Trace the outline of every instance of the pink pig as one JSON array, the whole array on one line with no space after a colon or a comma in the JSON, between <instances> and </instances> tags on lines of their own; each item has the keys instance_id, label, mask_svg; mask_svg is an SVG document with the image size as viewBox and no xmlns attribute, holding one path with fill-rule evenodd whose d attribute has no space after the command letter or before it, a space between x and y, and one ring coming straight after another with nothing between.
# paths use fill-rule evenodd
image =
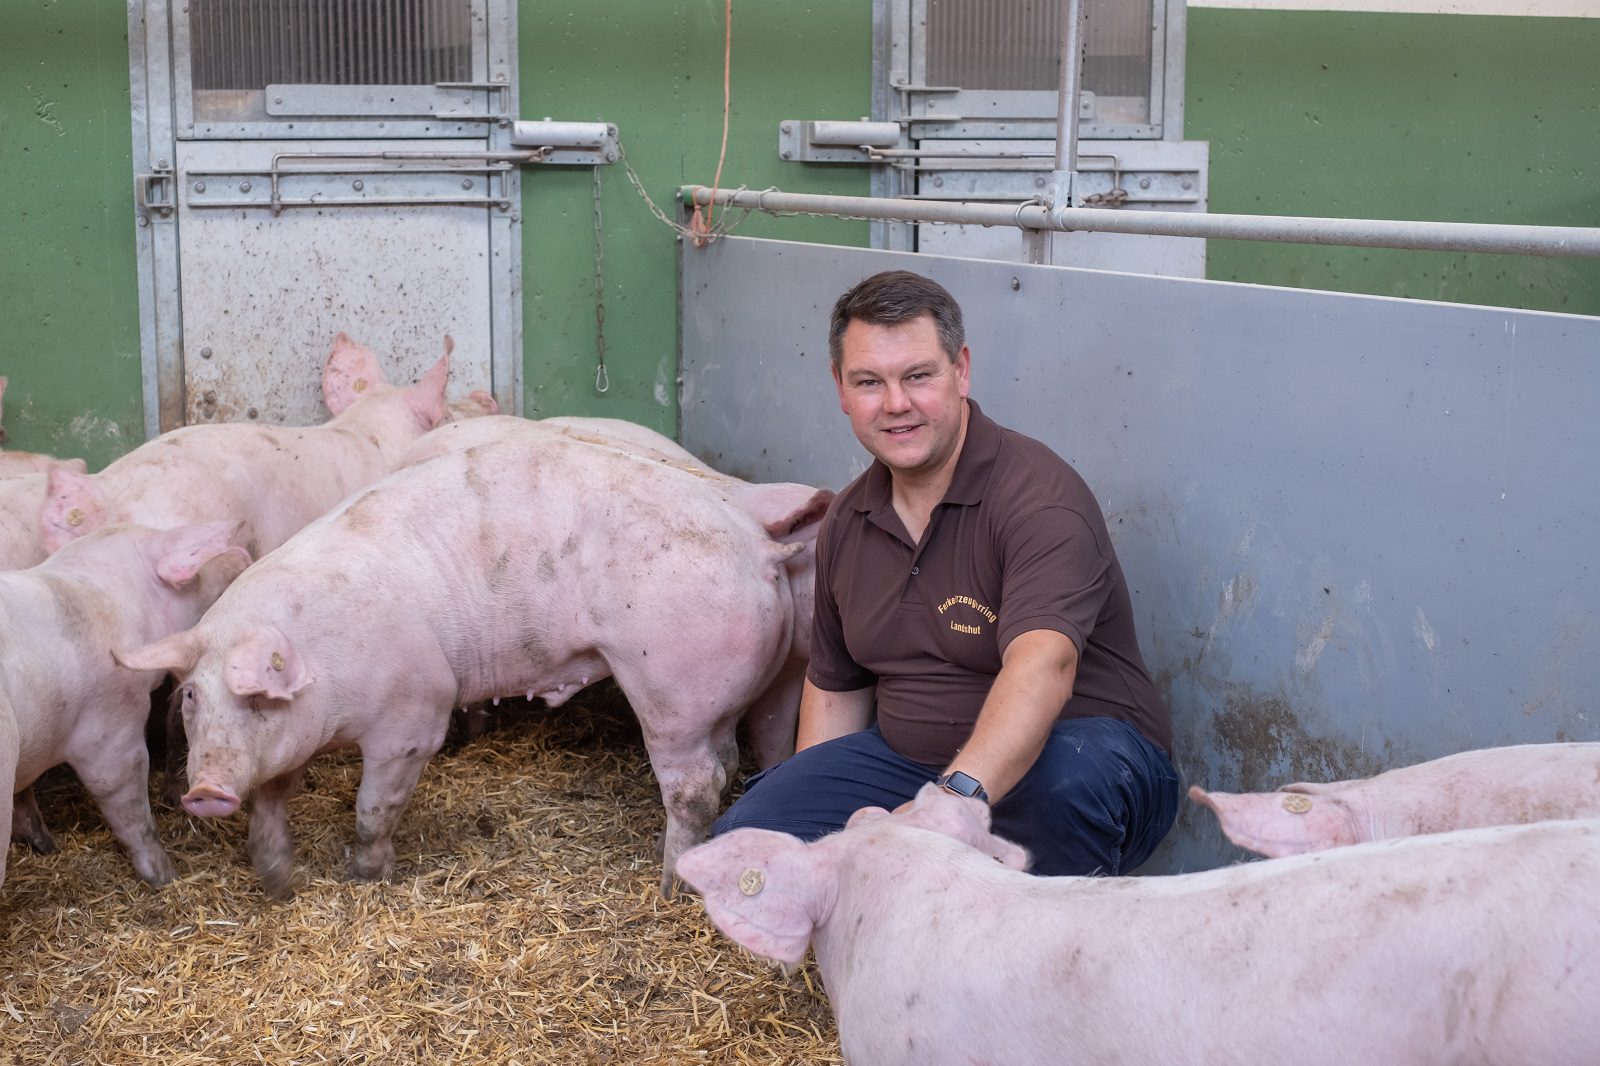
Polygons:
<instances>
[{"instance_id":1,"label":"pink pig","mask_svg":"<svg viewBox=\"0 0 1600 1066\"><path fill-rule=\"evenodd\" d=\"M192 631L120 656L129 666L177 672L190 747L187 810L198 815L230 815L253 789L250 839L252 859L270 894L292 892L292 850L285 803L303 766L320 751L356 745L364 758L351 872L364 879L387 876L395 861L392 834L424 766L443 741L451 707L509 695L537 696L556 706L593 681L614 675L638 716L666 809L663 889L669 889L676 858L705 834L736 761L734 730L739 712L767 687L791 635L794 614L782 563L799 547L775 544L756 521L697 476L619 451L585 445L521 419L498 417L444 427L499 426L483 443L434 456L385 479L324 517L247 572ZM804 486L768 486L797 512L810 509L815 491Z\"/></svg>"},{"instance_id":2,"label":"pink pig","mask_svg":"<svg viewBox=\"0 0 1600 1066\"><path fill-rule=\"evenodd\" d=\"M1519 824L1549 819L1600 817L1600 743L1551 743L1473 750L1386 772L1370 778L1327 783L1294 783L1277 792L1233 794L1190 788L1189 798L1215 812L1227 837L1236 845L1272 858L1377 840L1484 826Z\"/></svg>"},{"instance_id":3,"label":"pink pig","mask_svg":"<svg viewBox=\"0 0 1600 1066\"><path fill-rule=\"evenodd\" d=\"M158 528L218 519L244 520L251 552L257 557L271 551L308 522L395 467L406 446L445 418L444 393L452 340L445 338L445 355L413 386L401 389L373 376L341 376L347 363L365 364L371 353L340 332L326 364L324 389L335 378L334 388L354 397L339 416L320 426L296 427L237 423L191 426L171 431L139 447L93 475L72 474L58 467L50 471L46 501L39 514L40 539L48 552L89 531L111 522L133 522Z\"/></svg>"},{"instance_id":4,"label":"pink pig","mask_svg":"<svg viewBox=\"0 0 1600 1066\"><path fill-rule=\"evenodd\" d=\"M683 854L678 867L720 930L757 954L794 965L813 946L848 1062L887 1066L939 1064L1263 1063L1328 1064L1591 1064L1600 1061L1600 923L1590 887L1600 882L1600 822L1550 822L1412 838L1178 876L1111 879L1031 876L1018 872L1016 849L989 834L987 807L928 786L899 814L865 808L842 831L809 844L767 830L739 829Z\"/></svg>"},{"instance_id":5,"label":"pink pig","mask_svg":"<svg viewBox=\"0 0 1600 1066\"><path fill-rule=\"evenodd\" d=\"M0 478L0 570L20 569L36 565L48 556L41 544L37 527L38 515L46 497L47 476L44 472ZM81 474L84 468L80 459L69 469Z\"/></svg>"},{"instance_id":6,"label":"pink pig","mask_svg":"<svg viewBox=\"0 0 1600 1066\"><path fill-rule=\"evenodd\" d=\"M776 489L750 483L713 470L670 438L638 424L611 418L556 416L531 423L586 444L619 450L690 474L707 482L726 500L752 514L776 541L803 544L803 548L785 562L796 619L789 648L782 654L779 670L770 686L751 705L742 720L757 765L764 769L793 755L801 689L809 656L814 590L815 544L821 521L834 494L829 490L799 488L799 494L810 502L807 509L795 510L794 485ZM468 426L445 426L423 437L409 451L404 461L410 463L482 443L500 432L495 420L482 420Z\"/></svg>"},{"instance_id":7,"label":"pink pig","mask_svg":"<svg viewBox=\"0 0 1600 1066\"><path fill-rule=\"evenodd\" d=\"M173 865L159 843L148 801L148 763L144 735L150 693L163 679L159 671L130 669L113 661L111 650L158 639L192 626L227 583L251 560L242 548L229 546L240 523L219 522L162 531L130 526L109 527L77 541L34 568L0 574L0 631L6 635L0 664L0 807L0 824L11 825L13 793L26 789L43 771L62 762L70 764L100 808L110 828L129 853L141 879L161 885L174 877ZM50 841L29 799L17 811L28 838L43 849ZM4 854L0 851L0 881L4 874Z\"/></svg>"}]
</instances>

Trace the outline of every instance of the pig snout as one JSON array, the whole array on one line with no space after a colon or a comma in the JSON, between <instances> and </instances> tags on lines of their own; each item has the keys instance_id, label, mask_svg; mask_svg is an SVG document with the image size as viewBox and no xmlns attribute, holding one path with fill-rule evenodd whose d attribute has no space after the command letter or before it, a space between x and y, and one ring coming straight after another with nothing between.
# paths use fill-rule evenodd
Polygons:
<instances>
[{"instance_id":1,"label":"pig snout","mask_svg":"<svg viewBox=\"0 0 1600 1066\"><path fill-rule=\"evenodd\" d=\"M239 809L241 802L239 797L224 787L215 784L203 782L190 789L181 799L182 806L191 814L201 817L221 817L230 815Z\"/></svg>"}]
</instances>

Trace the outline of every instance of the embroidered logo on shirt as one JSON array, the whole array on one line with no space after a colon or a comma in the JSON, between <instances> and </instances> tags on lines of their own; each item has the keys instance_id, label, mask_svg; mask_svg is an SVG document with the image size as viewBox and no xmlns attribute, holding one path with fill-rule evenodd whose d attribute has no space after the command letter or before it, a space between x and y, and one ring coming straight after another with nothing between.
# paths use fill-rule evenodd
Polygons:
<instances>
[{"instance_id":1,"label":"embroidered logo on shirt","mask_svg":"<svg viewBox=\"0 0 1600 1066\"><path fill-rule=\"evenodd\" d=\"M937 609L941 616L954 607L965 607L975 611L992 625L997 619L997 615L992 609L973 598L965 595L957 595L949 598L939 605ZM949 628L955 632L974 635L982 635L982 625L959 622L952 617L949 622Z\"/></svg>"}]
</instances>

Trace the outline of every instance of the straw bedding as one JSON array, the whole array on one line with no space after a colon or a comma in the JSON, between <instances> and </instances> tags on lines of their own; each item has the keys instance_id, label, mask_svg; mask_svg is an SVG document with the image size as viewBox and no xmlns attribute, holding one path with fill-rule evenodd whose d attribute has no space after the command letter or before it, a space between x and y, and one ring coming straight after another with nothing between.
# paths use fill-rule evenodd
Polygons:
<instances>
[{"instance_id":1,"label":"straw bedding","mask_svg":"<svg viewBox=\"0 0 1600 1066\"><path fill-rule=\"evenodd\" d=\"M840 1063L831 1015L812 964L787 974L749 955L712 929L697 898L660 899L656 841L664 814L637 728L615 688L601 685L557 710L505 700L493 731L432 760L396 835L397 874L389 884L352 884L343 877L360 762L353 751L316 760L291 808L302 890L286 905L267 902L248 864L244 815L204 821L157 804L157 823L181 880L157 891L141 883L75 778L58 768L39 783L39 800L57 841L57 853L39 857L14 844L0 911L0 1063L272 1063Z\"/></svg>"}]
</instances>

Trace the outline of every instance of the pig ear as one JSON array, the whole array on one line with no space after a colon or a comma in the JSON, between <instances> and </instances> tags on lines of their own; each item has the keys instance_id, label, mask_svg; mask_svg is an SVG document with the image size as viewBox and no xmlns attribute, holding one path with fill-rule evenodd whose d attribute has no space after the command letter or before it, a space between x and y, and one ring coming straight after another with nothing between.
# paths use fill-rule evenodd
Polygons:
<instances>
[{"instance_id":1,"label":"pig ear","mask_svg":"<svg viewBox=\"0 0 1600 1066\"><path fill-rule=\"evenodd\" d=\"M348 335L341 331L336 336L324 368L322 383L323 400L330 412L336 416L370 392L374 386L385 383L385 377L374 353L368 348L353 341Z\"/></svg>"},{"instance_id":2,"label":"pig ear","mask_svg":"<svg viewBox=\"0 0 1600 1066\"><path fill-rule=\"evenodd\" d=\"M895 816L904 823L942 834L981 851L1011 869L1026 870L1031 860L1025 849L990 832L991 814L989 806L982 800L955 795L930 782L922 787L910 808Z\"/></svg>"},{"instance_id":3,"label":"pig ear","mask_svg":"<svg viewBox=\"0 0 1600 1066\"><path fill-rule=\"evenodd\" d=\"M465 410L470 411L473 416L495 415L499 413L498 403L488 391L479 389L472 391L463 403Z\"/></svg>"},{"instance_id":4,"label":"pig ear","mask_svg":"<svg viewBox=\"0 0 1600 1066\"><path fill-rule=\"evenodd\" d=\"M1234 794L1205 791L1194 785L1188 792L1190 800L1215 812L1226 837L1236 845L1270 858L1282 857L1357 843L1359 839L1351 810L1342 799L1327 795L1312 797L1300 792L1284 792Z\"/></svg>"},{"instance_id":5,"label":"pig ear","mask_svg":"<svg viewBox=\"0 0 1600 1066\"><path fill-rule=\"evenodd\" d=\"M783 539L822 518L834 496L831 490L790 483L742 484L731 492L735 503L761 523L771 538Z\"/></svg>"},{"instance_id":6,"label":"pig ear","mask_svg":"<svg viewBox=\"0 0 1600 1066\"><path fill-rule=\"evenodd\" d=\"M161 532L153 539L150 550L155 557L155 568L158 576L173 587L180 587L192 581L206 564L221 556L230 556L240 563L239 569L249 566L252 560L247 549L232 544L244 526L243 521L226 520L186 526Z\"/></svg>"},{"instance_id":7,"label":"pig ear","mask_svg":"<svg viewBox=\"0 0 1600 1066\"><path fill-rule=\"evenodd\" d=\"M314 681L306 665L284 635L273 626L262 626L237 644L228 652L224 667L224 679L230 690L238 696L265 695L270 699L287 700Z\"/></svg>"},{"instance_id":8,"label":"pig ear","mask_svg":"<svg viewBox=\"0 0 1600 1066\"><path fill-rule=\"evenodd\" d=\"M738 829L686 851L677 861L676 874L702 894L708 915L719 930L755 954L793 965L803 960L815 925L827 919L835 895L834 872L822 854L788 834L758 829Z\"/></svg>"},{"instance_id":9,"label":"pig ear","mask_svg":"<svg viewBox=\"0 0 1600 1066\"><path fill-rule=\"evenodd\" d=\"M39 514L39 533L42 544L47 552L52 552L107 523L107 513L104 501L92 477L65 463L55 463L47 470L46 497Z\"/></svg>"},{"instance_id":10,"label":"pig ear","mask_svg":"<svg viewBox=\"0 0 1600 1066\"><path fill-rule=\"evenodd\" d=\"M129 651L122 652L112 651L113 658L120 664L131 669L142 670L161 670L177 674L186 674L191 671L200 657L202 647L193 630L172 635L158 642Z\"/></svg>"},{"instance_id":11,"label":"pig ear","mask_svg":"<svg viewBox=\"0 0 1600 1066\"><path fill-rule=\"evenodd\" d=\"M453 340L447 335L445 339L445 355L417 382L406 390L407 402L420 423L427 429L434 428L444 421L448 413L445 397L445 388L447 384L450 354L453 349Z\"/></svg>"}]
</instances>

